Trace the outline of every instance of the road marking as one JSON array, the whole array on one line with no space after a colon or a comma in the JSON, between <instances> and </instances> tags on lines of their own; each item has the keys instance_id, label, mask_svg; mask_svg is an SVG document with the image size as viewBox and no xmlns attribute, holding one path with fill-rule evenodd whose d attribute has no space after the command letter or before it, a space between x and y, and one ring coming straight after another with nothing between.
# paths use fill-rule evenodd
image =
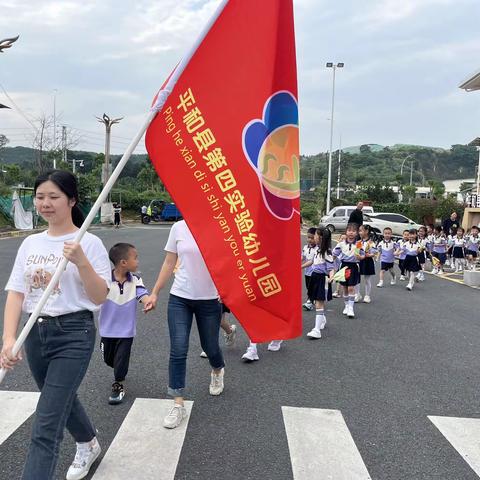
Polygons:
<instances>
[{"instance_id":1,"label":"road marking","mask_svg":"<svg viewBox=\"0 0 480 480\"><path fill-rule=\"evenodd\" d=\"M286 429L294 480L371 480L370 476L340 411L334 410L288 407L282 407L283 417Z\"/></svg>"},{"instance_id":2,"label":"road marking","mask_svg":"<svg viewBox=\"0 0 480 480\"><path fill-rule=\"evenodd\" d=\"M118 480L142 478L142 480L173 480L184 441L193 402L185 402L188 416L179 427L170 430L163 427L163 420L170 410L173 404L172 400L168 400L137 398L124 420L118 432L92 478L96 480Z\"/></svg>"},{"instance_id":3,"label":"road marking","mask_svg":"<svg viewBox=\"0 0 480 480\"><path fill-rule=\"evenodd\" d=\"M36 407L40 394L36 392L4 391L0 391L0 445L18 428L35 412Z\"/></svg>"},{"instance_id":4,"label":"road marking","mask_svg":"<svg viewBox=\"0 0 480 480\"><path fill-rule=\"evenodd\" d=\"M433 416L428 416L432 422L475 472L480 477L480 419Z\"/></svg>"}]
</instances>

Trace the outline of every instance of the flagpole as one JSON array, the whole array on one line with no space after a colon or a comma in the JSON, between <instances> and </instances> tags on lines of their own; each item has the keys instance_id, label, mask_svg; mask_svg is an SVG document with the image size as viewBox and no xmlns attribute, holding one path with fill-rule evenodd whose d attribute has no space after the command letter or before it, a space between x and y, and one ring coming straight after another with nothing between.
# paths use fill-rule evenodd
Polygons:
<instances>
[{"instance_id":1,"label":"flagpole","mask_svg":"<svg viewBox=\"0 0 480 480\"><path fill-rule=\"evenodd\" d=\"M222 0L214 13L200 33L196 41L176 68L165 86L158 94L156 100L139 131L128 147L97 199L75 237L74 242L79 243L88 229L101 206L108 196L115 183L136 147L140 141L148 127L158 113L162 108L183 72L198 48L230 0ZM53 290L55 285L59 282L60 278L68 263L67 259L63 258L39 301L16 341L12 350L12 354L16 356L22 347L25 340L41 312ZM3 368L0 371L0 385L6 374L7 370Z\"/></svg>"}]
</instances>

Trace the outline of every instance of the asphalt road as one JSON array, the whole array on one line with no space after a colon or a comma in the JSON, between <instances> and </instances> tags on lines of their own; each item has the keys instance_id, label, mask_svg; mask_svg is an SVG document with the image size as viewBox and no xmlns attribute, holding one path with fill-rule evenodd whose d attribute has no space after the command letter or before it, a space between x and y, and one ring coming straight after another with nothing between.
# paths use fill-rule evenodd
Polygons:
<instances>
[{"instance_id":1,"label":"asphalt road","mask_svg":"<svg viewBox=\"0 0 480 480\"><path fill-rule=\"evenodd\" d=\"M281 406L340 410L373 480L473 480L479 478L426 416L432 415L480 419L480 360L478 342L480 331L480 297L477 290L428 275L426 283L418 284L412 293L405 291L404 284L373 290L371 305L356 305L356 319L348 320L342 316L343 302L335 300L328 305L328 326L325 337L315 342L304 337L312 327L313 313L304 312L304 336L285 343L279 352L266 352L266 346L259 346L260 361L246 365L239 360L248 342L243 332L239 334L236 346L225 350L226 362L225 393L216 399L208 395L209 363L201 358L197 332L193 330L188 367L189 398L195 401L175 479L291 480L293 476ZM80 391L81 399L97 427L102 448L107 449L136 398L166 398L169 347L166 314L167 291L163 291L157 311L150 316L140 315L127 386L127 397L122 405L111 407L107 403L112 377L110 369L104 365L97 348ZM164 257L163 249L168 233L168 227L150 226L95 230L108 247L119 241L131 242L139 248L141 273L147 286L152 286ZM19 478L28 442L32 419L30 418L0 446L0 479ZM36 391L28 370L24 363L7 377L0 390ZM0 239L0 268L6 281L21 239ZM74 454L74 443L67 432L58 467L58 478L63 478ZM0 308L4 306L6 294L1 291ZM322 446L311 444L313 451Z\"/></svg>"}]
</instances>

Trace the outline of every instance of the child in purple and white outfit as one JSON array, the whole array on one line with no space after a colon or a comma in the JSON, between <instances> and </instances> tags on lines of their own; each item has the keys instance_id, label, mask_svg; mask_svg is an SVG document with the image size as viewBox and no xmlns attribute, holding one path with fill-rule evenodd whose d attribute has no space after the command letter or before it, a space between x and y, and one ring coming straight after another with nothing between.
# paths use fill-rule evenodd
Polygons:
<instances>
[{"instance_id":1,"label":"child in purple and white outfit","mask_svg":"<svg viewBox=\"0 0 480 480\"><path fill-rule=\"evenodd\" d=\"M112 273L112 281L107 298L100 311L99 322L99 329L101 337L100 345L104 361L109 366L114 369L114 381L109 401L110 405L121 403L125 395L124 382L128 371L132 344L136 333L136 311L138 302L147 303L148 293L141 278L134 273L138 268L138 256L136 248L132 245L127 243L118 243L109 250L109 257L114 266Z\"/></svg>"},{"instance_id":2,"label":"child in purple and white outfit","mask_svg":"<svg viewBox=\"0 0 480 480\"><path fill-rule=\"evenodd\" d=\"M448 241L445 235L441 226L436 226L434 230L432 256L438 259L439 265L434 267L432 271L433 274L443 274L444 272L443 268L447 260L447 255Z\"/></svg>"},{"instance_id":3,"label":"child in purple and white outfit","mask_svg":"<svg viewBox=\"0 0 480 480\"><path fill-rule=\"evenodd\" d=\"M471 270L475 269L475 263L478 256L479 250L480 238L479 231L479 227L475 225L471 227L469 235L467 237L466 255L469 269Z\"/></svg>"},{"instance_id":4,"label":"child in purple and white outfit","mask_svg":"<svg viewBox=\"0 0 480 480\"><path fill-rule=\"evenodd\" d=\"M384 285L384 278L385 272L389 272L391 276L390 284L395 286L396 282L396 276L394 270L395 252L398 248L398 244L392 239L392 230L390 227L386 227L383 231L383 240L378 243L377 248L380 254L381 268L379 277L380 277L379 284L378 282L377 287L382 288Z\"/></svg>"}]
</instances>

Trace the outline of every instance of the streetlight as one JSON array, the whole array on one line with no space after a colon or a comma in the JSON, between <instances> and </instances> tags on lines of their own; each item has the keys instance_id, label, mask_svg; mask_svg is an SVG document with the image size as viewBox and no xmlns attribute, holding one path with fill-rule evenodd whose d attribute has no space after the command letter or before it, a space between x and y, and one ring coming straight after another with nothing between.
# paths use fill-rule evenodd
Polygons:
<instances>
[{"instance_id":1,"label":"streetlight","mask_svg":"<svg viewBox=\"0 0 480 480\"><path fill-rule=\"evenodd\" d=\"M53 148L54 152L53 161L53 168L56 169L56 155L55 157L57 147L56 142L56 97L58 90L54 88L53 93L53 144Z\"/></svg>"},{"instance_id":2,"label":"streetlight","mask_svg":"<svg viewBox=\"0 0 480 480\"><path fill-rule=\"evenodd\" d=\"M343 62L335 64L332 62L327 62L326 65L327 68L332 68L333 70L332 98L331 113L330 145L329 151L328 170L327 192L326 209L326 214L330 211L331 196L332 164L333 135L334 117L335 86L336 69L345 67Z\"/></svg>"},{"instance_id":3,"label":"streetlight","mask_svg":"<svg viewBox=\"0 0 480 480\"><path fill-rule=\"evenodd\" d=\"M3 50L10 48L11 48L12 44L18 40L19 36L17 35L16 37L0 40L0 53L3 53Z\"/></svg>"},{"instance_id":4,"label":"streetlight","mask_svg":"<svg viewBox=\"0 0 480 480\"><path fill-rule=\"evenodd\" d=\"M412 154L408 154L404 159L401 165L401 169L400 174L402 177L403 173L403 168L406 160L409 158L415 156ZM410 168L410 185L412 185L413 175L413 164L415 160L414 158L410 163L411 163Z\"/></svg>"}]
</instances>

